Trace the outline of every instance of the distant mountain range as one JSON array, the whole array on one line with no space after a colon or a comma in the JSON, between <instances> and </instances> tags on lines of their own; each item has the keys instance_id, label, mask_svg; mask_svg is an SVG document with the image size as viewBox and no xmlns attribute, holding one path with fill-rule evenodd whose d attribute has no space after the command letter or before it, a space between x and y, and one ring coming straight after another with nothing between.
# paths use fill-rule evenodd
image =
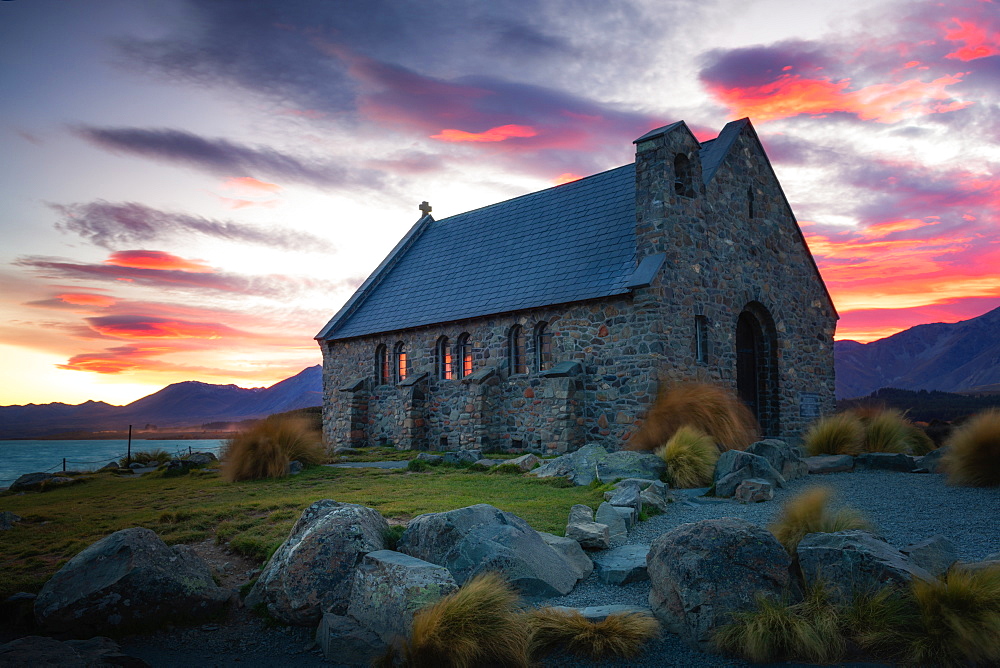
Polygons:
<instances>
[{"instance_id":1,"label":"distant mountain range","mask_svg":"<svg viewBox=\"0 0 1000 668\"><path fill-rule=\"evenodd\" d=\"M65 432L96 431L125 431L131 423L139 430L154 424L158 430L199 427L207 423L232 423L296 409L322 405L322 370L319 364L266 388L245 389L234 385L220 385L189 381L172 384L154 393L123 406L116 406L101 402L90 401L77 405L54 403L40 405L0 406L0 439L51 437Z\"/></svg>"},{"instance_id":2,"label":"distant mountain range","mask_svg":"<svg viewBox=\"0 0 1000 668\"><path fill-rule=\"evenodd\" d=\"M941 323L918 325L889 337L866 344L848 340L835 342L836 377L836 394L839 399L860 397L885 387L913 390L937 390L947 392L1000 390L1000 307L977 317L951 324Z\"/></svg>"}]
</instances>

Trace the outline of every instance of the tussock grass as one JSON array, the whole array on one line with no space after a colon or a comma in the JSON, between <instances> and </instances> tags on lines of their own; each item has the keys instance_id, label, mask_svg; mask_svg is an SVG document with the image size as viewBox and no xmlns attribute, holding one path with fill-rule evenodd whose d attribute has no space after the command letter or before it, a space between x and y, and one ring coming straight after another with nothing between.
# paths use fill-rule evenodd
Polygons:
<instances>
[{"instance_id":1,"label":"tussock grass","mask_svg":"<svg viewBox=\"0 0 1000 668\"><path fill-rule=\"evenodd\" d=\"M953 431L945 444L949 449L942 459L942 463L948 475L949 484L984 487L1000 486L1000 410L992 409L975 416Z\"/></svg>"},{"instance_id":2,"label":"tussock grass","mask_svg":"<svg viewBox=\"0 0 1000 668\"><path fill-rule=\"evenodd\" d=\"M327 458L319 432L314 431L304 419L289 417L269 417L230 438L225 444L222 454L222 476L230 482L266 478L286 477L289 462L296 460L307 466L323 463Z\"/></svg>"},{"instance_id":3,"label":"tussock grass","mask_svg":"<svg viewBox=\"0 0 1000 668\"><path fill-rule=\"evenodd\" d=\"M864 439L864 429L860 420L853 413L841 413L822 418L810 426L804 437L804 445L810 455L839 454L856 455L860 453Z\"/></svg>"},{"instance_id":4,"label":"tussock grass","mask_svg":"<svg viewBox=\"0 0 1000 668\"><path fill-rule=\"evenodd\" d=\"M530 647L532 656L536 657L560 648L594 661L616 657L631 658L639 654L646 642L658 636L660 624L653 618L644 614L636 613L614 614L599 622L592 622L576 611L561 611L546 606L532 611L526 615L531 635Z\"/></svg>"},{"instance_id":5,"label":"tussock grass","mask_svg":"<svg viewBox=\"0 0 1000 668\"><path fill-rule=\"evenodd\" d=\"M685 425L679 428L663 446L656 450L656 454L666 463L668 480L671 485L678 488L692 488L711 484L716 463L719 457L719 451L711 437L693 427Z\"/></svg>"},{"instance_id":6,"label":"tussock grass","mask_svg":"<svg viewBox=\"0 0 1000 668\"><path fill-rule=\"evenodd\" d=\"M704 383L686 382L660 391L641 428L630 440L628 447L634 450L654 451L665 443L683 426L692 426L709 435L722 450L733 449L744 449L756 440L759 430L755 420L746 406L731 392L721 387Z\"/></svg>"},{"instance_id":7,"label":"tussock grass","mask_svg":"<svg viewBox=\"0 0 1000 668\"><path fill-rule=\"evenodd\" d=\"M149 462L155 462L158 464L164 464L173 458L167 451L161 448L155 448L150 450L137 451L131 458L131 462L138 462L142 463ZM128 466L128 457L120 459L119 465L123 467Z\"/></svg>"},{"instance_id":8,"label":"tussock grass","mask_svg":"<svg viewBox=\"0 0 1000 668\"><path fill-rule=\"evenodd\" d=\"M907 452L911 435L911 423L896 409L886 409L861 420L864 428L864 443L862 448L864 452L897 453Z\"/></svg>"},{"instance_id":9,"label":"tussock grass","mask_svg":"<svg viewBox=\"0 0 1000 668\"><path fill-rule=\"evenodd\" d=\"M909 426L907 438L907 446L910 453L917 456L922 456L936 449L936 444L923 428L911 422Z\"/></svg>"},{"instance_id":10,"label":"tussock grass","mask_svg":"<svg viewBox=\"0 0 1000 668\"><path fill-rule=\"evenodd\" d=\"M790 554L794 554L801 539L809 533L829 533L853 529L872 530L872 525L863 518L857 510L842 508L834 512L829 510L828 504L832 496L832 489L825 487L812 487L786 501L777 520L767 528L771 532Z\"/></svg>"},{"instance_id":11,"label":"tussock grass","mask_svg":"<svg viewBox=\"0 0 1000 668\"><path fill-rule=\"evenodd\" d=\"M529 666L529 638L524 617L518 610L519 599L513 589L497 573L486 573L472 579L461 588L437 602L417 612L413 620L410 638L403 641L396 651L404 666L415 668L470 668L483 665ZM385 658L382 665L390 665Z\"/></svg>"},{"instance_id":12,"label":"tussock grass","mask_svg":"<svg viewBox=\"0 0 1000 668\"><path fill-rule=\"evenodd\" d=\"M955 666L971 664L978 665L1000 665L1000 566L976 571L954 568L941 579L930 581L915 580L911 585L912 596L920 613L921 627L910 639L909 660L916 664Z\"/></svg>"},{"instance_id":13,"label":"tussock grass","mask_svg":"<svg viewBox=\"0 0 1000 668\"><path fill-rule=\"evenodd\" d=\"M756 598L757 609L735 614L733 621L717 629L713 641L723 651L759 663L793 659L824 663L837 661L843 656L847 645L846 640L839 631L839 608L829 601L825 586L818 584L807 591L803 601L792 604L787 596L779 601L759 594Z\"/></svg>"},{"instance_id":14,"label":"tussock grass","mask_svg":"<svg viewBox=\"0 0 1000 668\"><path fill-rule=\"evenodd\" d=\"M842 632L860 647L878 657L900 657L909 647L909 638L905 635L905 630L919 627L920 617L908 589L887 586L881 589L857 592L841 611L840 624Z\"/></svg>"}]
</instances>

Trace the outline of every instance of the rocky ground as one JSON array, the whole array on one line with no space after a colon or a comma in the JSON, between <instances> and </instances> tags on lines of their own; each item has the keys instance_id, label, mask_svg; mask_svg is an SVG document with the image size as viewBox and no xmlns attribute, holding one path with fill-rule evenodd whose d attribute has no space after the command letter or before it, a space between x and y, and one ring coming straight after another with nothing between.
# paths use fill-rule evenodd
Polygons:
<instances>
[{"instance_id":1,"label":"rocky ground","mask_svg":"<svg viewBox=\"0 0 1000 668\"><path fill-rule=\"evenodd\" d=\"M945 485L942 475L873 471L859 471L798 479L778 490L773 501L750 505L680 497L667 513L638 524L630 534L627 543L646 544L681 523L734 515L764 527L775 518L784 499L810 485L823 484L835 489L837 501L865 512L888 541L899 547L941 533L955 543L960 559L972 562L1000 551L1000 492L996 489L958 488ZM237 602L229 610L225 619L201 626L168 628L155 633L121 638L122 652L157 666L329 666L313 640L313 629L270 625ZM600 664L604 666L707 666L746 665L732 660L696 652L683 645L675 636L668 635L652 643L638 659ZM579 584L570 594L546 603L579 607L615 603L647 605L649 582L613 586L600 583L595 574ZM254 565L208 540L193 547L211 565L224 587L236 590L256 573ZM550 656L544 663L551 666L591 665L572 656Z\"/></svg>"}]
</instances>

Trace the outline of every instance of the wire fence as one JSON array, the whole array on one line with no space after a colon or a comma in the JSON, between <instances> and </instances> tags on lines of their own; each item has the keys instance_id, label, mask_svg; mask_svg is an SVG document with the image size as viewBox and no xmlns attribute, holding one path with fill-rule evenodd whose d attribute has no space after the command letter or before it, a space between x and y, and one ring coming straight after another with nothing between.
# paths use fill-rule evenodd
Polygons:
<instances>
[{"instance_id":1,"label":"wire fence","mask_svg":"<svg viewBox=\"0 0 1000 668\"><path fill-rule=\"evenodd\" d=\"M60 462L48 468L40 469L31 472L50 473L60 471L76 471L70 465L76 466L81 465L91 465L101 463L107 464L113 462L121 462L129 457L129 452L121 452L120 454L98 457L100 458L79 460L75 459L61 458ZM193 453L193 446L187 446L187 453L183 453L183 449L176 447L172 458L179 458ZM23 474L20 474L12 478L0 478L0 487L7 486ZM205 450L213 451L218 449L209 447ZM133 462L137 460L134 455L131 458ZM138 451L134 454L141 454L145 451ZM157 448L159 451L163 448Z\"/></svg>"}]
</instances>

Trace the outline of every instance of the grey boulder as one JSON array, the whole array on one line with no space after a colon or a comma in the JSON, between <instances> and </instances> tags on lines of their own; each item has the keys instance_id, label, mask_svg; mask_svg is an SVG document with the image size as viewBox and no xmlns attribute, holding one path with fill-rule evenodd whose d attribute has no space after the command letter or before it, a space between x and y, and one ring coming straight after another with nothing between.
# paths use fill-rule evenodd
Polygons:
<instances>
[{"instance_id":1,"label":"grey boulder","mask_svg":"<svg viewBox=\"0 0 1000 668\"><path fill-rule=\"evenodd\" d=\"M566 537L575 540L582 548L595 550L606 549L610 546L610 530L608 525L595 522L593 510L586 505L578 504L572 507L565 532Z\"/></svg>"},{"instance_id":2,"label":"grey boulder","mask_svg":"<svg viewBox=\"0 0 1000 668\"><path fill-rule=\"evenodd\" d=\"M548 597L567 594L577 581L562 556L546 544L535 530L519 517L486 504L479 504L447 512L421 515L410 521L398 544L399 551L447 568L460 586L476 575L488 571L497 571L527 598Z\"/></svg>"},{"instance_id":3,"label":"grey boulder","mask_svg":"<svg viewBox=\"0 0 1000 668\"><path fill-rule=\"evenodd\" d=\"M755 595L778 598L789 582L790 556L768 531L740 519L724 518L680 525L652 542L647 560L648 575L651 582L650 607L668 631L679 634L684 641L703 650L711 650L711 639L716 628L732 620L733 613L755 608Z\"/></svg>"},{"instance_id":4,"label":"grey boulder","mask_svg":"<svg viewBox=\"0 0 1000 668\"><path fill-rule=\"evenodd\" d=\"M385 653L387 647L379 636L352 618L332 613L325 613L318 625L315 638L326 659L339 666L370 666Z\"/></svg>"},{"instance_id":5,"label":"grey boulder","mask_svg":"<svg viewBox=\"0 0 1000 668\"><path fill-rule=\"evenodd\" d=\"M595 515L595 521L599 524L604 524L608 526L609 530L609 535L611 543L623 541L627 538L628 526L625 517L619 512L618 507L612 505L607 502L602 502Z\"/></svg>"},{"instance_id":6,"label":"grey boulder","mask_svg":"<svg viewBox=\"0 0 1000 668\"><path fill-rule=\"evenodd\" d=\"M741 482L736 489L734 495L735 500L741 503L751 503L764 502L773 499L774 493L774 489L770 482L766 480L757 478L750 478Z\"/></svg>"},{"instance_id":7,"label":"grey boulder","mask_svg":"<svg viewBox=\"0 0 1000 668\"><path fill-rule=\"evenodd\" d=\"M513 459L502 462L504 464L517 466L522 472L526 472L530 471L541 462L540 458L533 454L529 453Z\"/></svg>"},{"instance_id":8,"label":"grey boulder","mask_svg":"<svg viewBox=\"0 0 1000 668\"><path fill-rule=\"evenodd\" d=\"M595 555L593 560L599 580L605 584L618 585L641 581L648 579L647 566L647 556L650 550L650 545L624 545Z\"/></svg>"},{"instance_id":9,"label":"grey boulder","mask_svg":"<svg viewBox=\"0 0 1000 668\"><path fill-rule=\"evenodd\" d=\"M458 588L454 579L446 568L395 551L381 550L366 554L355 573L347 615L356 620L364 627L373 632L386 644L390 643L398 636L407 636L414 616L420 608L433 604Z\"/></svg>"},{"instance_id":10,"label":"grey boulder","mask_svg":"<svg viewBox=\"0 0 1000 668\"><path fill-rule=\"evenodd\" d=\"M779 439L767 439L753 443L747 448L746 452L764 457L772 466L787 481L806 476L809 472L808 466L802 457L798 449Z\"/></svg>"},{"instance_id":11,"label":"grey boulder","mask_svg":"<svg viewBox=\"0 0 1000 668\"><path fill-rule=\"evenodd\" d=\"M944 469L942 465L942 458L948 451L948 447L942 447L931 451L917 459L917 466L924 469L931 473L943 473Z\"/></svg>"},{"instance_id":12,"label":"grey boulder","mask_svg":"<svg viewBox=\"0 0 1000 668\"><path fill-rule=\"evenodd\" d=\"M821 581L825 584L832 600L846 603L859 591L879 589L888 585L906 585L915 577L928 580L933 579L931 573L915 564L896 548L869 532L858 530L849 530L840 532L807 534L799 543L796 551L800 569L806 586Z\"/></svg>"},{"instance_id":13,"label":"grey boulder","mask_svg":"<svg viewBox=\"0 0 1000 668\"><path fill-rule=\"evenodd\" d=\"M569 537L560 537L550 533L538 532L543 541L563 557L577 581L587 578L594 569L594 563L584 550L579 542Z\"/></svg>"},{"instance_id":14,"label":"grey boulder","mask_svg":"<svg viewBox=\"0 0 1000 668\"><path fill-rule=\"evenodd\" d=\"M869 453L861 453L855 459L855 468L881 470L888 470L906 472L913 472L917 467L914 457L903 453L894 453L873 452Z\"/></svg>"},{"instance_id":15,"label":"grey boulder","mask_svg":"<svg viewBox=\"0 0 1000 668\"><path fill-rule=\"evenodd\" d=\"M0 531L4 531L12 529L15 523L22 521L22 518L14 513L9 511L2 511L0 514Z\"/></svg>"},{"instance_id":16,"label":"grey boulder","mask_svg":"<svg viewBox=\"0 0 1000 668\"><path fill-rule=\"evenodd\" d=\"M316 625L325 611L343 615L347 610L356 567L367 553L384 549L388 523L376 510L359 505L342 503L327 499L314 503L305 509L284 543L279 547L265 567L246 600L246 604L251 607L262 603L273 617L287 624L300 625Z\"/></svg>"},{"instance_id":17,"label":"grey boulder","mask_svg":"<svg viewBox=\"0 0 1000 668\"><path fill-rule=\"evenodd\" d=\"M550 609L568 614L575 612L580 614L588 621L595 623L603 621L608 617L613 615L638 614L653 617L652 611L648 607L620 604L611 604L613 605L590 606L579 608L560 606L552 606Z\"/></svg>"},{"instance_id":18,"label":"grey boulder","mask_svg":"<svg viewBox=\"0 0 1000 668\"><path fill-rule=\"evenodd\" d=\"M86 637L105 632L120 632L151 627L169 621L194 621L218 614L224 607L231 593L216 586L205 562L186 546L168 547L153 531L143 528L131 528L118 531L90 545L68 562L48 580L35 600L35 617L41 627L78 637Z\"/></svg>"},{"instance_id":19,"label":"grey boulder","mask_svg":"<svg viewBox=\"0 0 1000 668\"><path fill-rule=\"evenodd\" d=\"M659 480L666 470L666 464L661 458L652 453L631 451L617 451L609 453L604 457L597 459L596 466L597 477L601 483L609 483L619 479L637 478Z\"/></svg>"},{"instance_id":20,"label":"grey boulder","mask_svg":"<svg viewBox=\"0 0 1000 668\"><path fill-rule=\"evenodd\" d=\"M40 491L44 489L66 484L71 484L75 482L73 478L42 472L24 474L20 476L9 486L8 491L12 492L31 491Z\"/></svg>"},{"instance_id":21,"label":"grey boulder","mask_svg":"<svg viewBox=\"0 0 1000 668\"><path fill-rule=\"evenodd\" d=\"M902 548L900 552L909 557L910 561L935 576L939 576L945 574L953 564L957 562L957 553L955 545L949 539L939 534Z\"/></svg>"},{"instance_id":22,"label":"grey boulder","mask_svg":"<svg viewBox=\"0 0 1000 668\"><path fill-rule=\"evenodd\" d=\"M763 479L777 487L782 487L786 481L767 459L762 456L738 450L728 450L721 455L716 465L714 476L716 496L725 498L732 497L740 483L751 478Z\"/></svg>"},{"instance_id":23,"label":"grey boulder","mask_svg":"<svg viewBox=\"0 0 1000 668\"><path fill-rule=\"evenodd\" d=\"M591 444L572 452L549 461L534 469L531 473L539 478L556 477L565 477L577 485L588 485L597 478L597 464L609 455L601 445Z\"/></svg>"},{"instance_id":24,"label":"grey boulder","mask_svg":"<svg viewBox=\"0 0 1000 668\"><path fill-rule=\"evenodd\" d=\"M841 472L849 472L854 470L854 457L850 455L817 455L804 458L810 474L827 474Z\"/></svg>"}]
</instances>

